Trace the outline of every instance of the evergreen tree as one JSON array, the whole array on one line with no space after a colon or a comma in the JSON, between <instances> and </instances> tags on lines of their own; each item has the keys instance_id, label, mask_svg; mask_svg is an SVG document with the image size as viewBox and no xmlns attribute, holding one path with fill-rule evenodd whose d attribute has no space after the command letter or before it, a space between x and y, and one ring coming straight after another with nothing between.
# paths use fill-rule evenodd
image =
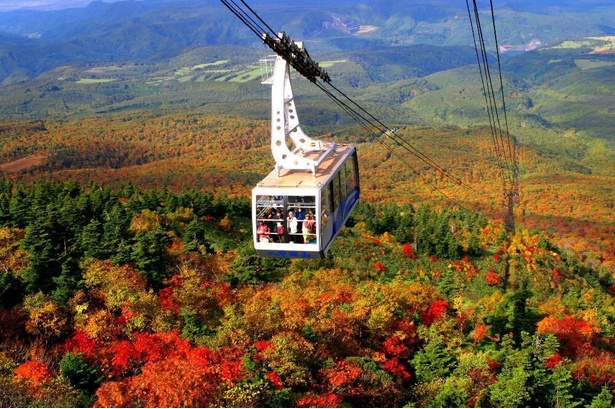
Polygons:
<instances>
[{"instance_id":1,"label":"evergreen tree","mask_svg":"<svg viewBox=\"0 0 615 409\"><path fill-rule=\"evenodd\" d=\"M212 213L214 197L211 193L198 192L193 190L189 192L184 191L181 197L182 206L192 208L194 212L197 216L201 217L214 214Z\"/></svg>"},{"instance_id":2,"label":"evergreen tree","mask_svg":"<svg viewBox=\"0 0 615 409\"><path fill-rule=\"evenodd\" d=\"M544 406L560 408L572 408L580 405L580 401L574 398L573 392L574 388L574 382L569 365L559 364L553 370L549 377L549 382L551 387L547 388L548 392L548 398Z\"/></svg>"},{"instance_id":3,"label":"evergreen tree","mask_svg":"<svg viewBox=\"0 0 615 409\"><path fill-rule=\"evenodd\" d=\"M98 369L90 365L83 356L82 354L74 354L68 351L59 364L61 373L71 384L74 388L83 393L90 396L93 400L95 392L104 378L101 375Z\"/></svg>"},{"instance_id":4,"label":"evergreen tree","mask_svg":"<svg viewBox=\"0 0 615 409\"><path fill-rule=\"evenodd\" d=\"M422 351L417 352L411 362L415 370L416 375L418 382L428 382L438 378L445 378L452 373L457 364L455 357L449 352L445 343L440 335L435 334L424 347Z\"/></svg>"},{"instance_id":5,"label":"evergreen tree","mask_svg":"<svg viewBox=\"0 0 615 409\"><path fill-rule=\"evenodd\" d=\"M162 195L162 201L164 204L164 213L171 213L175 211L180 207L189 207L180 205L180 200L178 196L169 191L165 188Z\"/></svg>"},{"instance_id":6,"label":"evergreen tree","mask_svg":"<svg viewBox=\"0 0 615 409\"><path fill-rule=\"evenodd\" d=\"M459 378L451 376L447 378L437 394L429 406L436 408L438 407L443 408L465 407L469 399L466 389L467 378Z\"/></svg>"},{"instance_id":7,"label":"evergreen tree","mask_svg":"<svg viewBox=\"0 0 615 409\"><path fill-rule=\"evenodd\" d=\"M613 394L608 386L604 385L601 390L599 394L594 397L588 407L593 408L608 408L613 407Z\"/></svg>"},{"instance_id":8,"label":"evergreen tree","mask_svg":"<svg viewBox=\"0 0 615 409\"><path fill-rule=\"evenodd\" d=\"M532 335L522 331L520 344L508 335L504 336L499 353L503 360L502 370L496 382L489 387L491 405L498 407L576 407L579 403L573 396L573 383L569 368L559 363L551 372L545 366L545 361L556 353L559 347L556 337L550 334L545 336L536 334Z\"/></svg>"},{"instance_id":9,"label":"evergreen tree","mask_svg":"<svg viewBox=\"0 0 615 409\"><path fill-rule=\"evenodd\" d=\"M527 283L523 283L520 289L513 292L507 293L503 300L498 305L495 312L491 313L485 319L486 323L490 324L492 333L501 337L512 332L515 341L518 345L521 341L521 334L524 330L532 335L536 330L536 323L540 320L541 316L533 309L528 307L527 303L531 296L531 293L528 288Z\"/></svg>"},{"instance_id":10,"label":"evergreen tree","mask_svg":"<svg viewBox=\"0 0 615 409\"><path fill-rule=\"evenodd\" d=\"M107 258L110 254L105 248L103 244L104 226L98 219L93 219L90 223L85 226L79 236L79 245L84 258L90 258L103 259Z\"/></svg>"},{"instance_id":11,"label":"evergreen tree","mask_svg":"<svg viewBox=\"0 0 615 409\"><path fill-rule=\"evenodd\" d=\"M161 210L161 201L162 203L161 197L159 191L153 189L149 189L142 194L142 199L143 207L153 211L157 211Z\"/></svg>"},{"instance_id":12,"label":"evergreen tree","mask_svg":"<svg viewBox=\"0 0 615 409\"><path fill-rule=\"evenodd\" d=\"M0 192L0 226L10 225L12 220L10 208L10 197L8 193L4 192Z\"/></svg>"},{"instance_id":13,"label":"evergreen tree","mask_svg":"<svg viewBox=\"0 0 615 409\"><path fill-rule=\"evenodd\" d=\"M82 288L82 278L81 271L78 265L78 260L73 257L68 257L62 263L60 275L52 278L55 288L52 297L55 301L62 304L68 301L78 289Z\"/></svg>"},{"instance_id":14,"label":"evergreen tree","mask_svg":"<svg viewBox=\"0 0 615 409\"><path fill-rule=\"evenodd\" d=\"M132 250L132 258L137 268L147 279L149 284L155 288L160 288L167 277L166 258L166 247L172 242L163 229L159 227L157 230L137 233L134 239L135 243Z\"/></svg>"},{"instance_id":15,"label":"evergreen tree","mask_svg":"<svg viewBox=\"0 0 615 409\"><path fill-rule=\"evenodd\" d=\"M11 217L11 221L10 225L13 227L24 228L30 223L31 219L32 202L31 197L26 191L22 184L18 184L16 190L10 199L9 208Z\"/></svg>"},{"instance_id":16,"label":"evergreen tree","mask_svg":"<svg viewBox=\"0 0 615 409\"><path fill-rule=\"evenodd\" d=\"M61 265L59 261L60 255L54 242L53 237L53 231L45 220L38 219L26 228L26 234L20 245L29 253L27 259L28 263L21 274L25 284L27 293L32 293L39 290L50 291L53 287L53 277L57 277L60 273L61 269Z\"/></svg>"},{"instance_id":17,"label":"evergreen tree","mask_svg":"<svg viewBox=\"0 0 615 409\"><path fill-rule=\"evenodd\" d=\"M195 216L185 227L182 237L184 242L184 247L186 251L197 251L199 244L204 244L205 238L205 225Z\"/></svg>"},{"instance_id":18,"label":"evergreen tree","mask_svg":"<svg viewBox=\"0 0 615 409\"><path fill-rule=\"evenodd\" d=\"M86 197L90 208L92 218L93 217L102 219L104 215L109 213L114 206L118 204L117 195L112 192L111 188L107 187L104 188L93 185L88 188L92 191L88 194L83 192L82 197Z\"/></svg>"},{"instance_id":19,"label":"evergreen tree","mask_svg":"<svg viewBox=\"0 0 615 409\"><path fill-rule=\"evenodd\" d=\"M519 350L514 347L515 343L511 337L505 336L501 342L502 353L505 357L503 367L496 382L489 386L489 390L491 406L500 407L507 407L511 408L528 406L531 396L531 386L530 381L531 375L526 367L527 362L526 351Z\"/></svg>"},{"instance_id":20,"label":"evergreen tree","mask_svg":"<svg viewBox=\"0 0 615 409\"><path fill-rule=\"evenodd\" d=\"M109 255L112 260L119 264L125 263L132 260L131 253L132 235L129 230L130 224L130 217L121 205L118 202L111 210L107 216L103 228L103 233L101 247L101 252Z\"/></svg>"}]
</instances>

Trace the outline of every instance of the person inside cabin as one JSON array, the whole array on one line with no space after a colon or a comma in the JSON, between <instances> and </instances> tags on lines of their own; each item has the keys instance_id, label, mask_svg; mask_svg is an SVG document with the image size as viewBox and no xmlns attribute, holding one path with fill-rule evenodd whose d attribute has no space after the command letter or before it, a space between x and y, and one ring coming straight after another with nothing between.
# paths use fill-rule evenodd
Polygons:
<instances>
[{"instance_id":1,"label":"person inside cabin","mask_svg":"<svg viewBox=\"0 0 615 409\"><path fill-rule=\"evenodd\" d=\"M277 241L281 243L285 242L284 234L285 232L284 221L285 221L282 209L278 208L275 216L276 226L276 232L278 236Z\"/></svg>"},{"instance_id":2,"label":"person inside cabin","mask_svg":"<svg viewBox=\"0 0 615 409\"><path fill-rule=\"evenodd\" d=\"M297 228L298 222L293 211L289 211L288 214L287 222L288 230L291 235L293 234L297 234Z\"/></svg>"},{"instance_id":3,"label":"person inside cabin","mask_svg":"<svg viewBox=\"0 0 615 409\"><path fill-rule=\"evenodd\" d=\"M316 238L315 233L316 225L314 216L310 209L306 215L303 224L303 233L304 243L308 244L312 240Z\"/></svg>"},{"instance_id":4,"label":"person inside cabin","mask_svg":"<svg viewBox=\"0 0 615 409\"><path fill-rule=\"evenodd\" d=\"M323 230L327 224L327 223L329 219L328 212L324 211L323 210L321 217L321 230Z\"/></svg>"},{"instance_id":5,"label":"person inside cabin","mask_svg":"<svg viewBox=\"0 0 615 409\"><path fill-rule=\"evenodd\" d=\"M267 242L271 241L269 236L270 230L267 224L262 220L260 220L257 229L257 234L259 242Z\"/></svg>"},{"instance_id":6,"label":"person inside cabin","mask_svg":"<svg viewBox=\"0 0 615 409\"><path fill-rule=\"evenodd\" d=\"M275 225L276 225L275 221L276 215L274 209L271 207L269 207L265 216L267 220L266 224L269 228L270 231L275 231Z\"/></svg>"},{"instance_id":7,"label":"person inside cabin","mask_svg":"<svg viewBox=\"0 0 615 409\"><path fill-rule=\"evenodd\" d=\"M280 208L278 208L275 217L276 221L278 221L283 222L284 220L283 210Z\"/></svg>"},{"instance_id":8,"label":"person inside cabin","mask_svg":"<svg viewBox=\"0 0 615 409\"><path fill-rule=\"evenodd\" d=\"M284 227L281 221L278 221L276 227L276 231L278 236L277 238L280 243L284 243L285 242L284 235Z\"/></svg>"},{"instance_id":9,"label":"person inside cabin","mask_svg":"<svg viewBox=\"0 0 615 409\"><path fill-rule=\"evenodd\" d=\"M297 232L300 234L302 234L303 226L304 214L302 209L300 208L302 207L296 207L295 210L295 216L298 222L297 227Z\"/></svg>"}]
</instances>

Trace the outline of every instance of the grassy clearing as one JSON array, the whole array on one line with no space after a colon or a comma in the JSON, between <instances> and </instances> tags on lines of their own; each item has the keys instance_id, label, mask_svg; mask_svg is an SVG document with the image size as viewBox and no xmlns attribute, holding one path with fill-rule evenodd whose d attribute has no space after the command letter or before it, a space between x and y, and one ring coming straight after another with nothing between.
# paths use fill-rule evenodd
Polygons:
<instances>
[{"instance_id":1,"label":"grassy clearing","mask_svg":"<svg viewBox=\"0 0 615 409\"><path fill-rule=\"evenodd\" d=\"M332 61L327 61L319 62L319 65L323 68L327 68L339 63L344 63L348 60L330 60Z\"/></svg>"},{"instance_id":2,"label":"grassy clearing","mask_svg":"<svg viewBox=\"0 0 615 409\"><path fill-rule=\"evenodd\" d=\"M214 79L214 81L223 82L228 82L243 83L255 80L260 80L263 75L263 67L259 64L253 64L247 67L243 70L221 69L216 67L229 62L229 60L220 60L212 63L201 64L190 67L183 67L174 72L175 78L182 82L186 82L194 79L198 82ZM332 60L319 63L320 67L327 68L339 63L343 63L347 60ZM195 70L199 70L199 76L195 77Z\"/></svg>"},{"instance_id":3,"label":"grassy clearing","mask_svg":"<svg viewBox=\"0 0 615 409\"><path fill-rule=\"evenodd\" d=\"M23 171L35 166L41 165L47 161L49 155L45 153L36 153L4 164L0 164L0 171L10 173L14 173Z\"/></svg>"},{"instance_id":4,"label":"grassy clearing","mask_svg":"<svg viewBox=\"0 0 615 409\"><path fill-rule=\"evenodd\" d=\"M594 51L597 52L603 52L613 50L615 50L615 36L605 36L601 37L590 37L590 39L598 41L599 44L597 46Z\"/></svg>"},{"instance_id":5,"label":"grassy clearing","mask_svg":"<svg viewBox=\"0 0 615 409\"><path fill-rule=\"evenodd\" d=\"M228 79L228 81L233 82L241 82L239 83L247 82L253 80L260 79L262 75L262 70L259 68L255 68L249 71L242 72Z\"/></svg>"},{"instance_id":6,"label":"grassy clearing","mask_svg":"<svg viewBox=\"0 0 615 409\"><path fill-rule=\"evenodd\" d=\"M229 60L217 60L217 61L210 63L199 64L192 67L192 69L202 69L213 66L216 66L228 63L231 61Z\"/></svg>"},{"instance_id":7,"label":"grassy clearing","mask_svg":"<svg viewBox=\"0 0 615 409\"><path fill-rule=\"evenodd\" d=\"M552 48L557 49L575 49L583 47L588 47L592 45L592 42L589 40L568 40L564 41L558 45L552 47Z\"/></svg>"},{"instance_id":8,"label":"grassy clearing","mask_svg":"<svg viewBox=\"0 0 615 409\"><path fill-rule=\"evenodd\" d=\"M116 79L110 78L93 79L91 78L83 78L76 81L77 84L90 84L105 83L112 82L116 81Z\"/></svg>"},{"instance_id":9,"label":"grassy clearing","mask_svg":"<svg viewBox=\"0 0 615 409\"><path fill-rule=\"evenodd\" d=\"M575 65L581 69L584 70L606 67L615 65L615 62L602 61L594 60L580 59L576 59L575 61Z\"/></svg>"},{"instance_id":10,"label":"grassy clearing","mask_svg":"<svg viewBox=\"0 0 615 409\"><path fill-rule=\"evenodd\" d=\"M603 36L601 37L589 37L584 39L578 40L567 40L553 47L557 49L577 49L583 47L588 47L593 48L595 53L605 52L615 50L615 36Z\"/></svg>"}]
</instances>

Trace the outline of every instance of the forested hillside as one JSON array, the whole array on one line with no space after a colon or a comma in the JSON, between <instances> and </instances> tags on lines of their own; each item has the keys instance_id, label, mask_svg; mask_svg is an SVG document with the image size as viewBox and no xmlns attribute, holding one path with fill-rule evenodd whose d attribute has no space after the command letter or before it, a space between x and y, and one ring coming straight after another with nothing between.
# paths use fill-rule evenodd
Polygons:
<instances>
[{"instance_id":1,"label":"forested hillside","mask_svg":"<svg viewBox=\"0 0 615 409\"><path fill-rule=\"evenodd\" d=\"M271 168L268 121L192 113L172 114L145 112L141 115L129 113L70 120L15 121L2 124L3 139L0 143L0 169L8 177L33 181L42 177L84 183L95 181L106 186L116 186L128 180L143 188L158 188L166 186L176 192L184 188L198 188L209 192L231 196L247 196L252 188ZM458 180L431 169L402 149L389 151L390 147L374 140L359 127L345 126L322 138L358 144L363 198L375 203L460 205L487 215L494 220L501 220L502 212L500 171L495 158L489 129L485 127L474 128L410 126L399 128L397 134L450 171ZM553 151L522 144L520 160L522 193L517 216L524 226L546 232L558 244L575 249L594 263L612 268L615 257L613 238L613 178L604 167L610 159L566 156ZM580 147L582 142L572 140Z\"/></svg>"},{"instance_id":2,"label":"forested hillside","mask_svg":"<svg viewBox=\"0 0 615 409\"><path fill-rule=\"evenodd\" d=\"M560 250L543 235L521 230L510 237L483 217L465 210L434 210L426 207L362 204L326 260L319 262L256 258L248 238L249 204L245 199L227 199L196 191L141 190L127 184L116 190L92 184L38 182L30 187L6 181L1 184L1 320L0 401L3 406L201 406L253 407L262 406L489 406L610 407L615 367L613 333L615 281L608 270L590 267L571 252Z\"/></svg>"},{"instance_id":3,"label":"forested hillside","mask_svg":"<svg viewBox=\"0 0 615 409\"><path fill-rule=\"evenodd\" d=\"M259 259L251 247L248 191L271 166L267 122L194 113L143 113L139 116L128 113L71 120L14 121L2 123L4 176L0 189L0 300L0 377L2 406L301 406L494 406L609 407L613 398L615 367L613 332L615 325L612 178L566 170L568 160L549 156L528 146L522 148L522 201L518 209L518 230L509 236L501 225L500 177L493 161L488 129L407 127L398 130L399 134L452 169L462 179L462 186L427 168L407 166L381 144L348 127L325 137L358 143L363 201L324 261Z\"/></svg>"}]
</instances>

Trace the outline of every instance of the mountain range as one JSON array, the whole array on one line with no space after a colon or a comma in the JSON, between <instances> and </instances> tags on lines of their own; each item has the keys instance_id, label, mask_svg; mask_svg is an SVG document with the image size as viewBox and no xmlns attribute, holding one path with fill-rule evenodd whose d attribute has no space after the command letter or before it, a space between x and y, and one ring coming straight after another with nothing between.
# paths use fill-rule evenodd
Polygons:
<instances>
[{"instance_id":1,"label":"mountain range","mask_svg":"<svg viewBox=\"0 0 615 409\"><path fill-rule=\"evenodd\" d=\"M188 48L228 44L259 47L260 41L233 15L219 1L209 0L196 3L191 1L150 0L140 1L131 0L108 3L97 1L86 6L55 10L18 9L0 13L0 82L10 84L35 77L49 70L66 64L122 61L145 62L160 62L179 55ZM466 6L463 2L419 1L410 3L375 0L357 3L344 0L335 2L316 0L289 5L284 2L257 0L250 3L265 21L281 22L274 30L284 30L294 38L305 41L311 51L322 52L328 51L337 52L360 49L423 44L438 46L469 46L473 44ZM607 1L553 1L536 3L527 1L503 3L495 9L500 43L519 47L538 40L544 47L567 39L612 34L615 30L613 7ZM352 27L364 27L363 31L352 31ZM486 3L483 10L489 11Z\"/></svg>"}]
</instances>

